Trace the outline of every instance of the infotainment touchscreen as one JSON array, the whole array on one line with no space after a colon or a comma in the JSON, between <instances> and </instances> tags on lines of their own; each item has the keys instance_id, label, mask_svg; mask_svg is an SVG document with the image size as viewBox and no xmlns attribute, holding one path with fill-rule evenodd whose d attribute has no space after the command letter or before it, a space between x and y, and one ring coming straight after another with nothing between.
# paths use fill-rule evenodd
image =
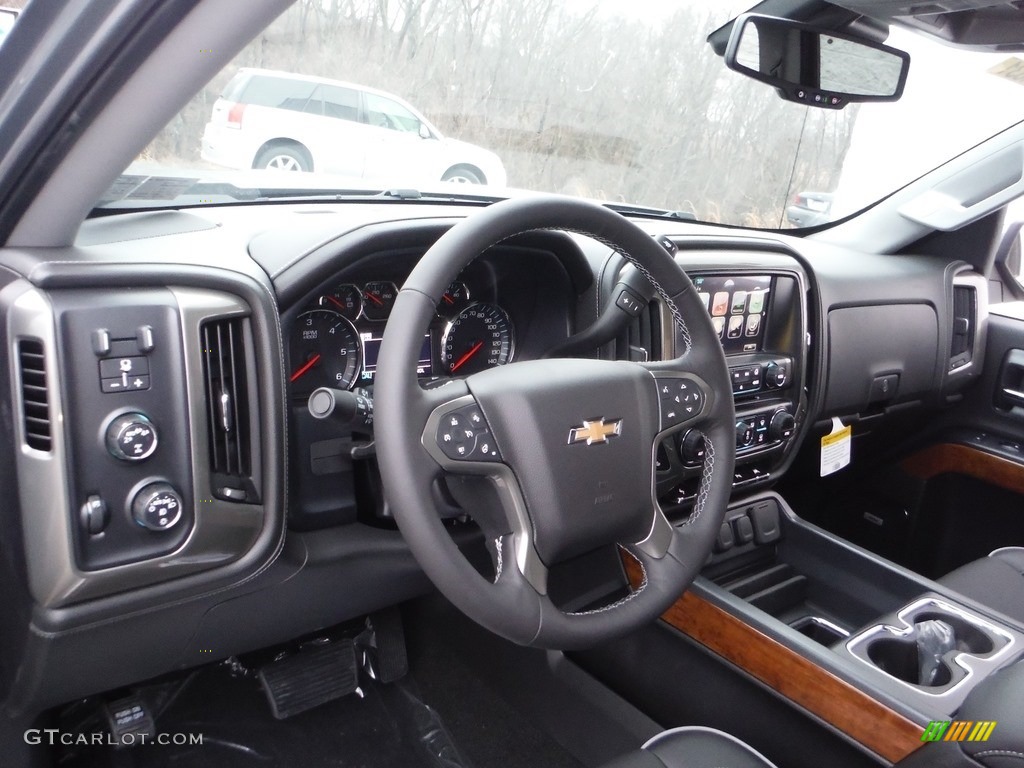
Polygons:
<instances>
[{"instance_id":1,"label":"infotainment touchscreen","mask_svg":"<svg viewBox=\"0 0 1024 768\"><path fill-rule=\"evenodd\" d=\"M711 275L691 277L699 298L709 312L726 354L761 351L765 325L772 285L772 278L768 276Z\"/></svg>"}]
</instances>

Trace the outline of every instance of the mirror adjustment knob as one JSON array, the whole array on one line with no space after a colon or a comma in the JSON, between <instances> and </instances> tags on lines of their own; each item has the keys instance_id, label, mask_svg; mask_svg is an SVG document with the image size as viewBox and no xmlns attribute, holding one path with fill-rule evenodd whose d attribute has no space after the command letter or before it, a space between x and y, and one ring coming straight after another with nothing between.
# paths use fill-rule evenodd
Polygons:
<instances>
[{"instance_id":1,"label":"mirror adjustment knob","mask_svg":"<svg viewBox=\"0 0 1024 768\"><path fill-rule=\"evenodd\" d=\"M114 418L109 423L105 432L105 441L108 451L117 459L128 462L142 461L150 457L156 450L158 441L157 433L154 424L142 413L127 413Z\"/></svg>"},{"instance_id":2,"label":"mirror adjustment knob","mask_svg":"<svg viewBox=\"0 0 1024 768\"><path fill-rule=\"evenodd\" d=\"M156 482L145 486L137 493L132 502L131 509L132 516L136 523L152 531L162 531L171 529L179 522L182 516L183 503L181 497L171 485L161 482Z\"/></svg>"}]
</instances>

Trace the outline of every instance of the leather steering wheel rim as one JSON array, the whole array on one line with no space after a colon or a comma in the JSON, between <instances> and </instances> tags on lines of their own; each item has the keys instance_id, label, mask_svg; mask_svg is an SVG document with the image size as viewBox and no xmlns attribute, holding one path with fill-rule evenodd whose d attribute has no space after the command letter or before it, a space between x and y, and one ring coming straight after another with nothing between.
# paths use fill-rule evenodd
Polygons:
<instances>
[{"instance_id":1,"label":"leather steering wheel rim","mask_svg":"<svg viewBox=\"0 0 1024 768\"><path fill-rule=\"evenodd\" d=\"M728 370L717 334L688 277L667 251L636 225L610 209L578 199L558 196L534 196L493 204L452 227L421 259L398 294L379 353L374 395L377 451L384 488L397 522L415 557L438 589L466 614L495 633L520 644L563 649L583 647L626 633L656 618L688 587L709 554L729 502L734 460L734 414ZM424 334L446 287L470 261L488 248L517 235L542 228L585 234L614 248L648 277L673 317L684 350L675 360L641 365L619 361L561 360L514 363L426 390L417 382L416 365ZM546 596L546 568L565 555L588 545L602 532L641 563L643 582L615 604L580 613L564 613ZM510 530L496 538L498 573L493 583L480 575L454 544L431 501L433 486L443 476L484 478L499 514ZM705 437L705 462L696 501L687 520L671 525L654 498L653 452L669 433L699 428ZM441 438L446 420L471 413L484 419L485 433L500 452L500 461L462 461L445 457ZM570 413L578 401L580 408L630 414L616 422L623 438L601 419L608 437L594 440L613 447L573 445L573 430L565 447L565 427L576 427L601 413ZM681 389L698 400L694 416L678 413L670 398ZM588 475L591 465L609 461L615 450L624 475ZM608 491L590 503L589 490L559 486L584 476ZM639 483L632 475L646 473L650 480L647 500L637 498ZM550 415L565 410L565 422L551 425Z\"/></svg>"}]
</instances>

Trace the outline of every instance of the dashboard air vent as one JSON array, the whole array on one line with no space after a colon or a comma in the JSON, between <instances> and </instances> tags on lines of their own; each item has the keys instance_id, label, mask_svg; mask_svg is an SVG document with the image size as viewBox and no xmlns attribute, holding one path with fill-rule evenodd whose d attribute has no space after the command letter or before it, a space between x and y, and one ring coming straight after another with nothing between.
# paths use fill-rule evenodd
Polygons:
<instances>
[{"instance_id":1,"label":"dashboard air vent","mask_svg":"<svg viewBox=\"0 0 1024 768\"><path fill-rule=\"evenodd\" d=\"M23 418L25 441L28 446L34 449L47 452L51 451L52 445L51 423L49 406L44 348L41 341L33 339L23 339L18 342L18 360L23 409Z\"/></svg>"},{"instance_id":2,"label":"dashboard air vent","mask_svg":"<svg viewBox=\"0 0 1024 768\"><path fill-rule=\"evenodd\" d=\"M977 321L977 295L975 289L969 286L955 285L953 291L953 320L952 339L950 351L949 369L954 370L970 363L973 357L973 341L975 334L975 325Z\"/></svg>"},{"instance_id":3,"label":"dashboard air vent","mask_svg":"<svg viewBox=\"0 0 1024 768\"><path fill-rule=\"evenodd\" d=\"M247 372L247 349L244 318L230 318L210 321L203 323L200 330L202 345L209 434L210 468L213 474L214 495L236 501L256 501L252 478L250 399Z\"/></svg>"}]
</instances>

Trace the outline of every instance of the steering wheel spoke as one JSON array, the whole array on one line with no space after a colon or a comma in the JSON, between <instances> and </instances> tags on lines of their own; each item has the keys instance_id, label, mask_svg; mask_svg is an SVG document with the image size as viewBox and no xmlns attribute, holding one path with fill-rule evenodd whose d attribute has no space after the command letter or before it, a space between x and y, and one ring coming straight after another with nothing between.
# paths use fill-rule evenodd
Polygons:
<instances>
[{"instance_id":1,"label":"steering wheel spoke","mask_svg":"<svg viewBox=\"0 0 1024 768\"><path fill-rule=\"evenodd\" d=\"M496 562L502 565L496 569L499 578L508 573L504 568L505 534L510 537L512 559L520 573L539 595L546 594L548 570L536 551L533 539L533 529L520 485L512 469L502 461L497 439L479 404L462 381L448 393L458 395L450 399L437 396L444 388L437 390L430 399L436 403L427 418L421 438L422 445L450 480L449 488L456 498L478 522L488 539L502 542ZM475 482L459 480L470 476Z\"/></svg>"}]
</instances>

